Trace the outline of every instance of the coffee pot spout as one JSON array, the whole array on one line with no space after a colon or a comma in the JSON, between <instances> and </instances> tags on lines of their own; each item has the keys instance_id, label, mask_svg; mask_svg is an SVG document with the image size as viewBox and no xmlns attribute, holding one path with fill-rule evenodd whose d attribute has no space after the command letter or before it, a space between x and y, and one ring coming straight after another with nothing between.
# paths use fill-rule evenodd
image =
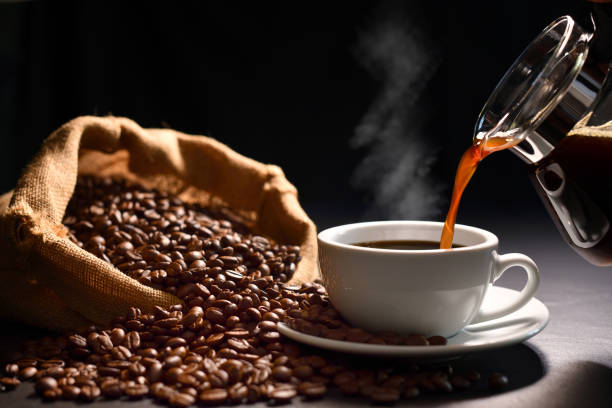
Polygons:
<instances>
[{"instance_id":1,"label":"coffee pot spout","mask_svg":"<svg viewBox=\"0 0 612 408\"><path fill-rule=\"evenodd\" d=\"M528 163L537 163L549 154L574 126L582 120L599 120L612 117L612 87L606 79L612 50L612 23L609 15L595 7L592 16L593 28L589 31L585 30L570 16L560 17L543 30L522 53L500 81L486 103L475 126L474 139L486 137L490 140L503 137L505 148L512 147L512 151Z\"/></svg>"}]
</instances>

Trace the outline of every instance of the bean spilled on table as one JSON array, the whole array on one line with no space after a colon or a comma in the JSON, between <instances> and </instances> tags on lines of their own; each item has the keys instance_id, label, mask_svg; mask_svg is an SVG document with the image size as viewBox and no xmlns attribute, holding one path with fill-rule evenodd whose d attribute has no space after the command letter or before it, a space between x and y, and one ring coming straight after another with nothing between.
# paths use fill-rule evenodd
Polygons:
<instances>
[{"instance_id":1,"label":"bean spilled on table","mask_svg":"<svg viewBox=\"0 0 612 408\"><path fill-rule=\"evenodd\" d=\"M424 392L447 392L467 389L480 379L479 373L454 374L452 368L423 370L411 364L395 367L366 367L334 355L312 354L312 350L282 338L275 326L280 320L309 333L346 340L385 344L438 345L446 343L444 338L416 336L403 338L391 333L371 334L345 324L330 304L323 286L318 281L296 286L286 285L301 258L299 246L280 244L251 232L243 223L228 219L227 214L183 202L177 198L119 180L80 177L64 221L72 241L141 283L176 295L183 302L166 309L157 307L148 314L134 307L124 316L117 317L106 327L91 327L59 337L26 342L22 353L13 357L4 368L0 388L10 390L19 385L21 380L34 380L36 393L45 400L69 399L90 402L102 397L109 399L138 399L148 397L175 407L185 407L198 403L209 405L260 401L286 402L300 394L306 399L322 398L333 384L345 395L359 395L377 402L393 402L403 398L414 398Z\"/></svg>"}]
</instances>

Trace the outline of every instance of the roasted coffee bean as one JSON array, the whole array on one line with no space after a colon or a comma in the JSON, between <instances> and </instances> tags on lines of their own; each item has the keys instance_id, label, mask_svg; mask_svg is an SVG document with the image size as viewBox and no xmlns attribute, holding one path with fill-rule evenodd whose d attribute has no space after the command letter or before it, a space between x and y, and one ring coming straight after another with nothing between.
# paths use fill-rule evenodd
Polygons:
<instances>
[{"instance_id":1,"label":"roasted coffee bean","mask_svg":"<svg viewBox=\"0 0 612 408\"><path fill-rule=\"evenodd\" d=\"M0 384L6 388L4 389L11 390L17 387L21 382L18 378L12 377L0 377Z\"/></svg>"},{"instance_id":2,"label":"roasted coffee bean","mask_svg":"<svg viewBox=\"0 0 612 408\"><path fill-rule=\"evenodd\" d=\"M16 364L7 364L4 369L4 373L8 376L17 376L20 370L20 366Z\"/></svg>"},{"instance_id":3,"label":"roasted coffee bean","mask_svg":"<svg viewBox=\"0 0 612 408\"><path fill-rule=\"evenodd\" d=\"M19 359L16 364L17 364L18 368L21 369L27 367L37 367L39 363L39 359L29 358L22 358L24 359Z\"/></svg>"},{"instance_id":4,"label":"roasted coffee bean","mask_svg":"<svg viewBox=\"0 0 612 408\"><path fill-rule=\"evenodd\" d=\"M172 337L174 338L170 338L166 343L167 346L169 347L174 348L187 345L187 341L183 338L179 337Z\"/></svg>"},{"instance_id":5,"label":"roasted coffee bean","mask_svg":"<svg viewBox=\"0 0 612 408\"><path fill-rule=\"evenodd\" d=\"M189 311L183 318L181 322L184 326L189 326L194 323L200 318L204 316L204 312L203 309L199 306L193 306Z\"/></svg>"},{"instance_id":6,"label":"roasted coffee bean","mask_svg":"<svg viewBox=\"0 0 612 408\"><path fill-rule=\"evenodd\" d=\"M73 385L65 385L61 387L62 391L62 397L65 399L69 400L73 400L78 398L82 390L78 387Z\"/></svg>"},{"instance_id":7,"label":"roasted coffee bean","mask_svg":"<svg viewBox=\"0 0 612 408\"><path fill-rule=\"evenodd\" d=\"M55 388L53 389L47 390L43 392L42 397L45 401L54 401L62 397L62 390L59 388Z\"/></svg>"},{"instance_id":8,"label":"roasted coffee bean","mask_svg":"<svg viewBox=\"0 0 612 408\"><path fill-rule=\"evenodd\" d=\"M70 356L75 359L78 360L83 360L90 356L92 352L88 349L83 347L77 347L79 348L74 348L69 351Z\"/></svg>"},{"instance_id":9,"label":"roasted coffee bean","mask_svg":"<svg viewBox=\"0 0 612 408\"><path fill-rule=\"evenodd\" d=\"M347 330L346 339L347 341L365 343L368 341L371 336L371 334L367 333L365 330L357 328L352 328Z\"/></svg>"},{"instance_id":10,"label":"roasted coffee bean","mask_svg":"<svg viewBox=\"0 0 612 408\"><path fill-rule=\"evenodd\" d=\"M45 374L52 377L57 378L64 376L65 372L65 370L60 366L54 366L50 367L45 370Z\"/></svg>"},{"instance_id":11,"label":"roasted coffee bean","mask_svg":"<svg viewBox=\"0 0 612 408\"><path fill-rule=\"evenodd\" d=\"M42 395L45 391L55 389L58 385L57 381L55 378L51 377L42 377L36 382L35 389L38 394Z\"/></svg>"},{"instance_id":12,"label":"roasted coffee bean","mask_svg":"<svg viewBox=\"0 0 612 408\"><path fill-rule=\"evenodd\" d=\"M129 368L130 364L130 361L120 360L111 360L106 363L107 367L119 369L124 369ZM105 361L109 359L110 359L110 357L105 359Z\"/></svg>"},{"instance_id":13,"label":"roasted coffee bean","mask_svg":"<svg viewBox=\"0 0 612 408\"><path fill-rule=\"evenodd\" d=\"M235 281L239 281L243 279L244 277L245 276L241 273L237 271L232 270L228 270L224 273L226 277Z\"/></svg>"},{"instance_id":14,"label":"roasted coffee bean","mask_svg":"<svg viewBox=\"0 0 612 408\"><path fill-rule=\"evenodd\" d=\"M206 319L213 323L221 324L225 323L226 318L223 312L220 308L216 307L210 307L206 309L205 315Z\"/></svg>"},{"instance_id":15,"label":"roasted coffee bean","mask_svg":"<svg viewBox=\"0 0 612 408\"><path fill-rule=\"evenodd\" d=\"M133 251L134 248L131 242L127 241L122 241L115 249L115 253L121 254L125 254L128 252Z\"/></svg>"},{"instance_id":16,"label":"roasted coffee bean","mask_svg":"<svg viewBox=\"0 0 612 408\"><path fill-rule=\"evenodd\" d=\"M248 320L255 322L259 322L262 318L261 313L259 310L253 307L251 307L246 310L246 316Z\"/></svg>"},{"instance_id":17,"label":"roasted coffee bean","mask_svg":"<svg viewBox=\"0 0 612 408\"><path fill-rule=\"evenodd\" d=\"M199 385L199 383L195 376L185 373L181 374L177 377L177 383L178 383L185 387L188 386L195 387Z\"/></svg>"},{"instance_id":18,"label":"roasted coffee bean","mask_svg":"<svg viewBox=\"0 0 612 408\"><path fill-rule=\"evenodd\" d=\"M156 321L156 325L163 328L171 328L175 326L179 323L180 319L175 317L168 317L168 318Z\"/></svg>"},{"instance_id":19,"label":"roasted coffee bean","mask_svg":"<svg viewBox=\"0 0 612 408\"><path fill-rule=\"evenodd\" d=\"M182 392L176 392L170 397L168 401L172 407L181 408L185 408L195 403L195 397L189 394Z\"/></svg>"},{"instance_id":20,"label":"roasted coffee bean","mask_svg":"<svg viewBox=\"0 0 612 408\"><path fill-rule=\"evenodd\" d=\"M462 391L468 389L471 385L469 381L463 377L461 376L455 376L450 380L450 384L451 384L453 389L458 391Z\"/></svg>"},{"instance_id":21,"label":"roasted coffee bean","mask_svg":"<svg viewBox=\"0 0 612 408\"><path fill-rule=\"evenodd\" d=\"M169 355L164 361L164 366L166 369L176 367L178 367L182 364L182 360L180 356L176 355Z\"/></svg>"},{"instance_id":22,"label":"roasted coffee bean","mask_svg":"<svg viewBox=\"0 0 612 408\"><path fill-rule=\"evenodd\" d=\"M58 380L58 386L63 387L69 385L74 385L75 383L75 379L72 377L63 377Z\"/></svg>"},{"instance_id":23,"label":"roasted coffee bean","mask_svg":"<svg viewBox=\"0 0 612 408\"><path fill-rule=\"evenodd\" d=\"M152 392L154 397L158 400L164 401L168 401L176 392L174 389L159 382L155 382L150 388L151 393Z\"/></svg>"},{"instance_id":24,"label":"roasted coffee bean","mask_svg":"<svg viewBox=\"0 0 612 408\"><path fill-rule=\"evenodd\" d=\"M60 359L50 359L41 363L40 366L41 369L44 369L52 367L64 367L65 365L65 361Z\"/></svg>"},{"instance_id":25,"label":"roasted coffee bean","mask_svg":"<svg viewBox=\"0 0 612 408\"><path fill-rule=\"evenodd\" d=\"M98 387L94 384L95 385L83 385L80 390L79 399L86 402L91 402L98 398L101 394L100 388Z\"/></svg>"},{"instance_id":26,"label":"roasted coffee bean","mask_svg":"<svg viewBox=\"0 0 612 408\"><path fill-rule=\"evenodd\" d=\"M120 375L121 371L119 368L105 366L103 367L99 367L98 370L99 375L105 377L116 377Z\"/></svg>"},{"instance_id":27,"label":"roasted coffee bean","mask_svg":"<svg viewBox=\"0 0 612 408\"><path fill-rule=\"evenodd\" d=\"M373 391L369 395L372 401L379 403L391 403L399 400L401 395L399 390L391 388L375 387Z\"/></svg>"},{"instance_id":28,"label":"roasted coffee bean","mask_svg":"<svg viewBox=\"0 0 612 408\"><path fill-rule=\"evenodd\" d=\"M246 399L248 395L248 387L240 383L236 383L229 388L228 393L228 398L230 402L235 403L239 403Z\"/></svg>"},{"instance_id":29,"label":"roasted coffee bean","mask_svg":"<svg viewBox=\"0 0 612 408\"><path fill-rule=\"evenodd\" d=\"M108 399L115 399L121 397L124 393L124 386L122 382L116 381L107 381L100 384L101 394Z\"/></svg>"},{"instance_id":30,"label":"roasted coffee bean","mask_svg":"<svg viewBox=\"0 0 612 408\"><path fill-rule=\"evenodd\" d=\"M74 377L74 385L76 385L80 387L87 386L93 386L97 384L89 377L81 374Z\"/></svg>"},{"instance_id":31,"label":"roasted coffee bean","mask_svg":"<svg viewBox=\"0 0 612 408\"><path fill-rule=\"evenodd\" d=\"M300 379L304 380L310 378L314 373L314 371L312 367L308 365L302 365L295 367L293 370L293 375Z\"/></svg>"},{"instance_id":32,"label":"roasted coffee bean","mask_svg":"<svg viewBox=\"0 0 612 408\"><path fill-rule=\"evenodd\" d=\"M349 371L339 373L333 377L333 382L335 385L340 386L344 384L356 382L357 378L355 374L354 373Z\"/></svg>"},{"instance_id":33,"label":"roasted coffee bean","mask_svg":"<svg viewBox=\"0 0 612 408\"><path fill-rule=\"evenodd\" d=\"M131 331L126 334L124 341L125 348L126 347L131 350L135 350L139 348L141 342L139 333L136 331Z\"/></svg>"},{"instance_id":34,"label":"roasted coffee bean","mask_svg":"<svg viewBox=\"0 0 612 408\"><path fill-rule=\"evenodd\" d=\"M247 341L243 339L230 338L227 340L228 346L232 348L238 352L246 352L250 350L251 346Z\"/></svg>"},{"instance_id":35,"label":"roasted coffee bean","mask_svg":"<svg viewBox=\"0 0 612 408\"><path fill-rule=\"evenodd\" d=\"M264 331L273 331L277 330L277 326L275 322L269 321L265 320L267 321L261 321L258 325L257 327L261 330Z\"/></svg>"},{"instance_id":36,"label":"roasted coffee bean","mask_svg":"<svg viewBox=\"0 0 612 408\"><path fill-rule=\"evenodd\" d=\"M264 332L260 334L259 339L264 342L267 343L275 342L279 340L280 339L280 335L278 332L274 331L267 331L269 332Z\"/></svg>"},{"instance_id":37,"label":"roasted coffee bean","mask_svg":"<svg viewBox=\"0 0 612 408\"><path fill-rule=\"evenodd\" d=\"M328 377L333 377L343 371L345 369L340 365L328 365L323 367L319 370L319 371L321 375Z\"/></svg>"},{"instance_id":38,"label":"roasted coffee bean","mask_svg":"<svg viewBox=\"0 0 612 408\"><path fill-rule=\"evenodd\" d=\"M183 374L183 369L179 367L173 367L167 370L166 370L163 377L166 382L170 384L174 384L178 382L178 379L181 374Z\"/></svg>"},{"instance_id":39,"label":"roasted coffee bean","mask_svg":"<svg viewBox=\"0 0 612 408\"><path fill-rule=\"evenodd\" d=\"M131 399L140 399L149 394L149 389L146 385L142 384L132 384L134 385L129 385L125 387L124 393Z\"/></svg>"},{"instance_id":40,"label":"roasted coffee bean","mask_svg":"<svg viewBox=\"0 0 612 408\"><path fill-rule=\"evenodd\" d=\"M279 322L280 318L279 317L276 313L272 312L267 312L263 314L262 319L266 321L271 321L275 323Z\"/></svg>"},{"instance_id":41,"label":"roasted coffee bean","mask_svg":"<svg viewBox=\"0 0 612 408\"><path fill-rule=\"evenodd\" d=\"M292 370L286 366L280 365L273 368L272 373L273 376L277 381L286 382L290 380L292 375Z\"/></svg>"},{"instance_id":42,"label":"roasted coffee bean","mask_svg":"<svg viewBox=\"0 0 612 408\"><path fill-rule=\"evenodd\" d=\"M120 360L127 360L132 357L132 354L128 348L124 346L116 346L111 350L111 354L115 359Z\"/></svg>"},{"instance_id":43,"label":"roasted coffee bean","mask_svg":"<svg viewBox=\"0 0 612 408\"><path fill-rule=\"evenodd\" d=\"M36 374L38 370L34 367L26 367L20 370L18 375L21 381L22 380L27 380L33 378Z\"/></svg>"},{"instance_id":44,"label":"roasted coffee bean","mask_svg":"<svg viewBox=\"0 0 612 408\"><path fill-rule=\"evenodd\" d=\"M207 298L211 294L208 288L204 285L200 283L195 283L196 289L195 294L197 294L199 296Z\"/></svg>"},{"instance_id":45,"label":"roasted coffee bean","mask_svg":"<svg viewBox=\"0 0 612 408\"><path fill-rule=\"evenodd\" d=\"M298 392L305 397L309 399L316 399L321 398L325 395L327 390L325 385L321 383L307 382L302 382L298 387Z\"/></svg>"},{"instance_id":46,"label":"roasted coffee bean","mask_svg":"<svg viewBox=\"0 0 612 408\"><path fill-rule=\"evenodd\" d=\"M226 389L222 388L213 388L202 392L199 396L199 400L202 404L209 405L219 405L225 402L228 397L228 393Z\"/></svg>"},{"instance_id":47,"label":"roasted coffee bean","mask_svg":"<svg viewBox=\"0 0 612 408\"><path fill-rule=\"evenodd\" d=\"M438 392L448 392L446 393L453 391L453 389L452 385L448 380L445 375L436 375L432 376L431 381Z\"/></svg>"},{"instance_id":48,"label":"roasted coffee bean","mask_svg":"<svg viewBox=\"0 0 612 408\"><path fill-rule=\"evenodd\" d=\"M488 381L488 388L494 391L498 391L502 390L507 387L509 382L507 377L504 375L500 373L494 373L489 376Z\"/></svg>"},{"instance_id":49,"label":"roasted coffee bean","mask_svg":"<svg viewBox=\"0 0 612 408\"><path fill-rule=\"evenodd\" d=\"M480 380L481 376L479 372L472 370L471 371L465 372L463 375L464 378L473 383L474 382L476 382Z\"/></svg>"},{"instance_id":50,"label":"roasted coffee bean","mask_svg":"<svg viewBox=\"0 0 612 408\"><path fill-rule=\"evenodd\" d=\"M322 357L317 355L306 356L306 362L312 367L316 369L320 369L326 366L327 365L327 361Z\"/></svg>"},{"instance_id":51,"label":"roasted coffee bean","mask_svg":"<svg viewBox=\"0 0 612 408\"><path fill-rule=\"evenodd\" d=\"M132 378L136 378L136 377L144 375L146 372L146 368L141 364L137 362L135 362L130 364L128 368L128 372Z\"/></svg>"},{"instance_id":52,"label":"roasted coffee bean","mask_svg":"<svg viewBox=\"0 0 612 408\"><path fill-rule=\"evenodd\" d=\"M239 310L245 310L253 306L253 301L251 297L252 296L247 295L245 296L243 296L242 299L239 300L238 304Z\"/></svg>"},{"instance_id":53,"label":"roasted coffee bean","mask_svg":"<svg viewBox=\"0 0 612 408\"><path fill-rule=\"evenodd\" d=\"M226 387L229 381L229 375L226 371L222 370L215 370L209 374L209 379L210 383L213 388L219 388Z\"/></svg>"},{"instance_id":54,"label":"roasted coffee bean","mask_svg":"<svg viewBox=\"0 0 612 408\"><path fill-rule=\"evenodd\" d=\"M147 349L142 349L138 351L138 354L144 357L145 358L156 358L158 355L158 351L154 348L145 348Z\"/></svg>"},{"instance_id":55,"label":"roasted coffee bean","mask_svg":"<svg viewBox=\"0 0 612 408\"><path fill-rule=\"evenodd\" d=\"M125 328L131 331L141 330L144 326L139 320L133 319L125 322Z\"/></svg>"},{"instance_id":56,"label":"roasted coffee bean","mask_svg":"<svg viewBox=\"0 0 612 408\"><path fill-rule=\"evenodd\" d=\"M87 341L89 346L95 353L99 354L103 354L107 352L110 352L113 347L113 344L109 336L105 333L101 334L94 332L88 336Z\"/></svg>"},{"instance_id":57,"label":"roasted coffee bean","mask_svg":"<svg viewBox=\"0 0 612 408\"><path fill-rule=\"evenodd\" d=\"M295 388L288 388L282 387L284 388L275 388L270 392L268 394L269 398L273 399L278 403L284 403L289 401L297 395L297 392Z\"/></svg>"},{"instance_id":58,"label":"roasted coffee bean","mask_svg":"<svg viewBox=\"0 0 612 408\"><path fill-rule=\"evenodd\" d=\"M226 337L240 338L242 338L241 339L250 337L250 333L248 330L242 329L233 329L235 330L230 330L225 332Z\"/></svg>"},{"instance_id":59,"label":"roasted coffee bean","mask_svg":"<svg viewBox=\"0 0 612 408\"><path fill-rule=\"evenodd\" d=\"M221 343L224 339L226 334L222 333L214 333L216 334L211 334L206 340L206 344L209 346L214 346Z\"/></svg>"},{"instance_id":60,"label":"roasted coffee bean","mask_svg":"<svg viewBox=\"0 0 612 408\"><path fill-rule=\"evenodd\" d=\"M429 345L446 345L447 343L447 339L441 336L432 336L427 338Z\"/></svg>"},{"instance_id":61,"label":"roasted coffee bean","mask_svg":"<svg viewBox=\"0 0 612 408\"><path fill-rule=\"evenodd\" d=\"M110 334L110 338L111 340L114 345L118 345L122 344L124 340L126 335L124 330L120 328L116 328L112 330Z\"/></svg>"},{"instance_id":62,"label":"roasted coffee bean","mask_svg":"<svg viewBox=\"0 0 612 408\"><path fill-rule=\"evenodd\" d=\"M281 355L274 359L272 363L276 366L285 365L289 363L290 359L287 355Z\"/></svg>"},{"instance_id":63,"label":"roasted coffee bean","mask_svg":"<svg viewBox=\"0 0 612 408\"><path fill-rule=\"evenodd\" d=\"M161 378L163 373L162 368L163 367L161 363L157 361L155 361L148 367L148 371L147 376L149 380L150 383L154 383L160 381Z\"/></svg>"}]
</instances>

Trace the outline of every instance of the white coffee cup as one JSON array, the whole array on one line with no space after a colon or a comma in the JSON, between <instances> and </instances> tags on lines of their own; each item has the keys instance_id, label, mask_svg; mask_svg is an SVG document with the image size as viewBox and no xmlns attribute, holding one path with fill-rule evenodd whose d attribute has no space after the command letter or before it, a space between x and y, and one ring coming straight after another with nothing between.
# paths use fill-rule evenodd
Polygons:
<instances>
[{"instance_id":1,"label":"white coffee cup","mask_svg":"<svg viewBox=\"0 0 612 408\"><path fill-rule=\"evenodd\" d=\"M407 250L382 249L351 245L362 242L400 240L439 241L443 223L422 221L382 221L343 225L324 230L318 234L319 262L323 280L332 304L350 324L373 332L388 331L406 335L413 334L452 336L467 325L502 317L524 306L533 296L539 284L539 271L533 259L518 253L498 255L498 238L490 232L470 226L456 225L453 243L462 247L447 249ZM509 267L520 266L527 273L527 281L519 296L496 310L481 311L480 307L489 288Z\"/></svg>"}]
</instances>

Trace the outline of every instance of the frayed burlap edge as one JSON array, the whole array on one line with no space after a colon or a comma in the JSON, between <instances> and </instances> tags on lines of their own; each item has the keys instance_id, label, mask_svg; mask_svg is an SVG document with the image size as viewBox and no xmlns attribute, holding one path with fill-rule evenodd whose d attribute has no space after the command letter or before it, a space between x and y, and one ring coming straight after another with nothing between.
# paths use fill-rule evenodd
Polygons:
<instances>
[{"instance_id":1,"label":"frayed burlap edge","mask_svg":"<svg viewBox=\"0 0 612 408\"><path fill-rule=\"evenodd\" d=\"M135 305L148 312L155 305L168 306L178 302L177 298L167 293L144 286L69 241L61 222L79 174L108 175L125 178L177 194L187 201L205 204L214 200L227 205L251 221L254 229L280 242L300 245L303 258L290 282L297 283L312 280L318 276L317 265L316 228L298 204L297 191L277 166L262 164L239 154L215 140L202 136L187 135L170 129L143 129L130 119L113 117L80 117L62 126L49 137L24 171L14 190L0 199L0 275L0 299L5 306L1 312L4 316L39 326L59 330L73 328L89 323L104 323Z\"/></svg>"}]
</instances>

